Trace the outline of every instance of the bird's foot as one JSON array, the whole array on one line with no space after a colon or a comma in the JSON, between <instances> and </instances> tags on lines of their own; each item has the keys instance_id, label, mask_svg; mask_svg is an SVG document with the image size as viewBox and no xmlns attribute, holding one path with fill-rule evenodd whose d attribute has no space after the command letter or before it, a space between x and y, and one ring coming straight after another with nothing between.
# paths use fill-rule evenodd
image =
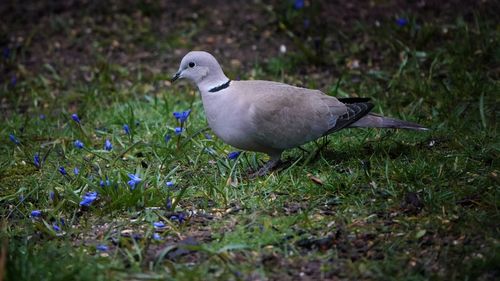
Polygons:
<instances>
[{"instance_id":1,"label":"bird's foot","mask_svg":"<svg viewBox=\"0 0 500 281\"><path fill-rule=\"evenodd\" d=\"M278 159L279 160L270 160L263 165L259 170L255 172L250 174L249 177L251 179L258 178L256 177L261 177L266 175L270 172L274 170L279 167L282 163L282 161Z\"/></svg>"}]
</instances>

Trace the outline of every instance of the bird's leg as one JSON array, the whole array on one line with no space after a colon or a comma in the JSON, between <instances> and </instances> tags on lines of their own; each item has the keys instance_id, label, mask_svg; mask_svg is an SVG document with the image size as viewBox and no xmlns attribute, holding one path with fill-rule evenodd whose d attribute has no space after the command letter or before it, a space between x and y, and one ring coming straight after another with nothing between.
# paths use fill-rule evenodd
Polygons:
<instances>
[{"instance_id":1,"label":"bird's leg","mask_svg":"<svg viewBox=\"0 0 500 281\"><path fill-rule=\"evenodd\" d=\"M267 162L256 172L250 175L250 178L253 178L265 176L267 174L275 168L281 164L281 151L279 154L275 154L271 155L271 159Z\"/></svg>"},{"instance_id":2,"label":"bird's leg","mask_svg":"<svg viewBox=\"0 0 500 281\"><path fill-rule=\"evenodd\" d=\"M257 176L264 176L274 169L276 167L281 163L281 161L280 159L276 160L275 159L271 159L262 166L257 173Z\"/></svg>"},{"instance_id":3,"label":"bird's leg","mask_svg":"<svg viewBox=\"0 0 500 281\"><path fill-rule=\"evenodd\" d=\"M319 146L318 144L318 148L317 153L321 152L321 150L322 150L328 145L330 141L328 140L327 136L325 136L322 138L322 142Z\"/></svg>"}]
</instances>

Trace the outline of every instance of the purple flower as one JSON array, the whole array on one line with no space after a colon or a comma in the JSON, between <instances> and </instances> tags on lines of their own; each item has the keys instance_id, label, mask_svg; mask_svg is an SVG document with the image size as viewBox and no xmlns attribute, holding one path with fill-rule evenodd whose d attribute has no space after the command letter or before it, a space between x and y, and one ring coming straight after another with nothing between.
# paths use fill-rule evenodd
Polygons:
<instances>
[{"instance_id":1,"label":"purple flower","mask_svg":"<svg viewBox=\"0 0 500 281\"><path fill-rule=\"evenodd\" d=\"M173 116L179 121L181 122L179 123L184 123L186 121L190 114L191 110L186 110L188 111L178 112L173 112Z\"/></svg>"},{"instance_id":2,"label":"purple flower","mask_svg":"<svg viewBox=\"0 0 500 281\"><path fill-rule=\"evenodd\" d=\"M59 226L55 223L54 222L52 226L54 231L59 232L61 230Z\"/></svg>"},{"instance_id":3,"label":"purple flower","mask_svg":"<svg viewBox=\"0 0 500 281\"><path fill-rule=\"evenodd\" d=\"M233 160L237 158L238 158L238 156L242 153L239 151L232 151L234 152L230 152L227 156L228 159Z\"/></svg>"},{"instance_id":4,"label":"purple flower","mask_svg":"<svg viewBox=\"0 0 500 281\"><path fill-rule=\"evenodd\" d=\"M36 218L36 217L40 217L42 215L42 211L40 210L33 210L31 213L31 217Z\"/></svg>"},{"instance_id":5,"label":"purple flower","mask_svg":"<svg viewBox=\"0 0 500 281\"><path fill-rule=\"evenodd\" d=\"M94 202L97 199L98 193L94 191L95 192L88 192L83 196L82 201L78 204L81 206L89 207L93 201Z\"/></svg>"},{"instance_id":6,"label":"purple flower","mask_svg":"<svg viewBox=\"0 0 500 281\"><path fill-rule=\"evenodd\" d=\"M40 158L38 153L37 152L34 156L34 165L38 168L40 168L41 164L40 162Z\"/></svg>"},{"instance_id":7,"label":"purple flower","mask_svg":"<svg viewBox=\"0 0 500 281\"><path fill-rule=\"evenodd\" d=\"M79 174L79 168L78 167L74 167L73 172L75 176Z\"/></svg>"},{"instance_id":8,"label":"purple flower","mask_svg":"<svg viewBox=\"0 0 500 281\"><path fill-rule=\"evenodd\" d=\"M123 129L125 133L125 134L130 135L130 129L128 125L126 124L123 125Z\"/></svg>"},{"instance_id":9,"label":"purple flower","mask_svg":"<svg viewBox=\"0 0 500 281\"><path fill-rule=\"evenodd\" d=\"M84 146L83 142L82 142L79 140L75 140L74 145L77 149L82 149Z\"/></svg>"},{"instance_id":10,"label":"purple flower","mask_svg":"<svg viewBox=\"0 0 500 281\"><path fill-rule=\"evenodd\" d=\"M101 244L97 246L96 249L101 252L105 252L109 250L109 247L107 245Z\"/></svg>"},{"instance_id":11,"label":"purple flower","mask_svg":"<svg viewBox=\"0 0 500 281\"><path fill-rule=\"evenodd\" d=\"M170 181L167 181L166 184L167 187L173 187L174 186L174 182Z\"/></svg>"},{"instance_id":12,"label":"purple flower","mask_svg":"<svg viewBox=\"0 0 500 281\"><path fill-rule=\"evenodd\" d=\"M20 143L20 141L14 136L16 135L10 134L9 133L9 138L14 144L19 145Z\"/></svg>"},{"instance_id":13,"label":"purple flower","mask_svg":"<svg viewBox=\"0 0 500 281\"><path fill-rule=\"evenodd\" d=\"M80 123L80 119L76 113L75 113L71 115L71 117L76 123Z\"/></svg>"},{"instance_id":14,"label":"purple flower","mask_svg":"<svg viewBox=\"0 0 500 281\"><path fill-rule=\"evenodd\" d=\"M160 235L158 233L154 233L152 236L153 239L159 241L157 240L161 240L162 239Z\"/></svg>"},{"instance_id":15,"label":"purple flower","mask_svg":"<svg viewBox=\"0 0 500 281\"><path fill-rule=\"evenodd\" d=\"M40 120L45 120L46 119L46 115L44 114L40 114L39 116Z\"/></svg>"},{"instance_id":16,"label":"purple flower","mask_svg":"<svg viewBox=\"0 0 500 281\"><path fill-rule=\"evenodd\" d=\"M409 23L408 19L404 18L397 18L396 20L396 24L401 27L407 26L406 25Z\"/></svg>"},{"instance_id":17,"label":"purple flower","mask_svg":"<svg viewBox=\"0 0 500 281\"><path fill-rule=\"evenodd\" d=\"M178 135L180 135L182 133L183 129L181 127L177 127L173 130L175 130L175 134Z\"/></svg>"},{"instance_id":18,"label":"purple flower","mask_svg":"<svg viewBox=\"0 0 500 281\"><path fill-rule=\"evenodd\" d=\"M204 135L205 139L209 139L208 140L212 139L212 136L210 134L206 133Z\"/></svg>"},{"instance_id":19,"label":"purple flower","mask_svg":"<svg viewBox=\"0 0 500 281\"><path fill-rule=\"evenodd\" d=\"M169 135L168 133L167 135L165 135L164 139L166 144L167 143L170 141L171 137L170 133Z\"/></svg>"},{"instance_id":20,"label":"purple flower","mask_svg":"<svg viewBox=\"0 0 500 281\"><path fill-rule=\"evenodd\" d=\"M128 181L128 185L130 186L132 190L135 189L136 185L140 183L143 180L136 175L134 174L128 174L128 177L131 179Z\"/></svg>"},{"instance_id":21,"label":"purple flower","mask_svg":"<svg viewBox=\"0 0 500 281\"><path fill-rule=\"evenodd\" d=\"M16 75L12 75L11 80L10 82L11 86L15 86L17 83L17 77Z\"/></svg>"},{"instance_id":22,"label":"purple flower","mask_svg":"<svg viewBox=\"0 0 500 281\"><path fill-rule=\"evenodd\" d=\"M58 170L61 174L62 175L64 176L68 174L67 173L64 167L62 166L61 165L58 169Z\"/></svg>"},{"instance_id":23,"label":"purple flower","mask_svg":"<svg viewBox=\"0 0 500 281\"><path fill-rule=\"evenodd\" d=\"M161 228L165 227L165 226L164 222L160 221L156 222L153 223L154 228Z\"/></svg>"},{"instance_id":24,"label":"purple flower","mask_svg":"<svg viewBox=\"0 0 500 281\"><path fill-rule=\"evenodd\" d=\"M303 8L304 8L305 5L304 0L295 0L293 6L293 7L295 10L299 10Z\"/></svg>"},{"instance_id":25,"label":"purple flower","mask_svg":"<svg viewBox=\"0 0 500 281\"><path fill-rule=\"evenodd\" d=\"M108 139L105 140L104 149L107 151L111 151L112 149L112 144L110 140Z\"/></svg>"}]
</instances>

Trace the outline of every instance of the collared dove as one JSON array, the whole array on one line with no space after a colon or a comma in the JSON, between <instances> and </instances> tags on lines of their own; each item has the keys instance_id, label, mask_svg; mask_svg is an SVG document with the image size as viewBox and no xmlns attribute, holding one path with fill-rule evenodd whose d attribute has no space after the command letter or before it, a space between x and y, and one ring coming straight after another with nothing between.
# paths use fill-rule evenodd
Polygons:
<instances>
[{"instance_id":1,"label":"collared dove","mask_svg":"<svg viewBox=\"0 0 500 281\"><path fill-rule=\"evenodd\" d=\"M208 123L215 134L227 144L243 150L267 153L271 158L256 174L260 176L264 175L280 162L282 152L287 149L296 147L345 128L361 127L378 128L399 128L417 130L428 130L426 128L414 123L396 119L384 117L370 112L373 107L368 98L336 98L325 94L321 91L297 87L278 82L254 80L240 81L231 81L224 73L218 62L210 53L201 51L191 51L183 57L178 72L173 76L172 81L184 78L194 82L201 93L203 105Z\"/></svg>"}]
</instances>

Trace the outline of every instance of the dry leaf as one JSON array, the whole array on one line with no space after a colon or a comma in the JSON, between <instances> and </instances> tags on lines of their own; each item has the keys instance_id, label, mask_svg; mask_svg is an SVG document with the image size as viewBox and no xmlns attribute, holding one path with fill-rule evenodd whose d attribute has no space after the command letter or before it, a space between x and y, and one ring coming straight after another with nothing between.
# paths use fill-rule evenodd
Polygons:
<instances>
[{"instance_id":1,"label":"dry leaf","mask_svg":"<svg viewBox=\"0 0 500 281\"><path fill-rule=\"evenodd\" d=\"M315 184L319 185L323 185L323 181L317 177L313 176L312 174L308 173L307 175L309 179L315 183Z\"/></svg>"}]
</instances>

